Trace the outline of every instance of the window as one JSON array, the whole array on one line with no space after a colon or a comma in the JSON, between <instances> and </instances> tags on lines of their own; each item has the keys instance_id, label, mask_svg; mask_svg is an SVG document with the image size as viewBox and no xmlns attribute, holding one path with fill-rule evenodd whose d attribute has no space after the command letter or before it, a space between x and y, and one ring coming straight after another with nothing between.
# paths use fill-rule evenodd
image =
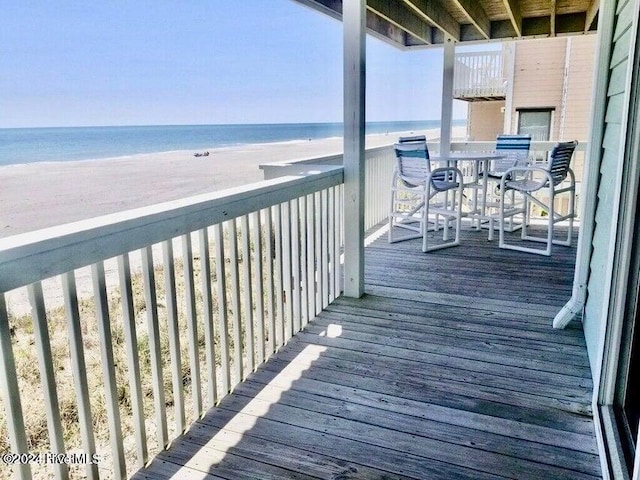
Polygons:
<instances>
[{"instance_id":1,"label":"window","mask_svg":"<svg viewBox=\"0 0 640 480\"><path fill-rule=\"evenodd\" d=\"M518 134L530 134L533 141L548 141L550 138L551 126L553 109L549 108L544 109L518 109Z\"/></svg>"}]
</instances>

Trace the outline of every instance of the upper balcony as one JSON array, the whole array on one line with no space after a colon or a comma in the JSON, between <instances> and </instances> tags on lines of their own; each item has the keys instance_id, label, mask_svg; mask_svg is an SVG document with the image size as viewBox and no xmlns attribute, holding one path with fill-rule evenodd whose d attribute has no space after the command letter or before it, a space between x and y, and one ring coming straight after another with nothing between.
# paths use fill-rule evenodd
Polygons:
<instances>
[{"instance_id":1,"label":"upper balcony","mask_svg":"<svg viewBox=\"0 0 640 480\"><path fill-rule=\"evenodd\" d=\"M498 51L462 53L456 53L455 58L454 83L453 94L455 99L470 101L502 100L506 99L508 82L507 71L507 57L506 50Z\"/></svg>"}]
</instances>

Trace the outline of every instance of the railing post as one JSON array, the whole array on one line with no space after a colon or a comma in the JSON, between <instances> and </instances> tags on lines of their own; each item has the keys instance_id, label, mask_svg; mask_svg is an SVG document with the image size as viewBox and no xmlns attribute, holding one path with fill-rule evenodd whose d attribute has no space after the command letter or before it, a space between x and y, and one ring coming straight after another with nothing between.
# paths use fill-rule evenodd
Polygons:
<instances>
[{"instance_id":1,"label":"railing post","mask_svg":"<svg viewBox=\"0 0 640 480\"><path fill-rule=\"evenodd\" d=\"M344 59L344 172L345 196L344 200L345 222L350 227L346 230L344 254L345 261L344 270L344 295L359 298L364 292L364 183L365 179L364 162L365 98L365 24L366 0L349 0L343 3Z\"/></svg>"},{"instance_id":2,"label":"railing post","mask_svg":"<svg viewBox=\"0 0 640 480\"><path fill-rule=\"evenodd\" d=\"M455 53L455 44L452 38L446 38L444 45L443 64L442 108L441 116L440 155L449 153L450 149L453 102L453 87L454 75Z\"/></svg>"}]
</instances>

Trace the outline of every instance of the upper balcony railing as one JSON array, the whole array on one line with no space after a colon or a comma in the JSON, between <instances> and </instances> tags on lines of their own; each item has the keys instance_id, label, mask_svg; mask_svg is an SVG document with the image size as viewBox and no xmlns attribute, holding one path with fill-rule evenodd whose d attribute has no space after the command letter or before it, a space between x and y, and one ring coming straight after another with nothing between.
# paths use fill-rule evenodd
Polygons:
<instances>
[{"instance_id":1,"label":"upper balcony railing","mask_svg":"<svg viewBox=\"0 0 640 480\"><path fill-rule=\"evenodd\" d=\"M456 56L454 75L454 87L453 92L454 98L468 101L489 100L498 100L505 99L507 92L507 82L505 54L501 51L489 52L459 53Z\"/></svg>"}]
</instances>

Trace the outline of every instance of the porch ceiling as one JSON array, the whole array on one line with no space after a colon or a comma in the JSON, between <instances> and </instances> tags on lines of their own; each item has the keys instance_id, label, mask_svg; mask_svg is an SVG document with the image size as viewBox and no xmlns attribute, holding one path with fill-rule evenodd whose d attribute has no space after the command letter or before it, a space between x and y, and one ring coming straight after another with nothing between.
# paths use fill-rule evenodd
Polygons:
<instances>
[{"instance_id":1,"label":"porch ceiling","mask_svg":"<svg viewBox=\"0 0 640 480\"><path fill-rule=\"evenodd\" d=\"M447 36L460 43L503 39L587 33L596 30L599 1L595 0L367 0L367 30L371 34L402 49L442 45ZM293 0L338 19L342 17L342 0Z\"/></svg>"}]
</instances>

